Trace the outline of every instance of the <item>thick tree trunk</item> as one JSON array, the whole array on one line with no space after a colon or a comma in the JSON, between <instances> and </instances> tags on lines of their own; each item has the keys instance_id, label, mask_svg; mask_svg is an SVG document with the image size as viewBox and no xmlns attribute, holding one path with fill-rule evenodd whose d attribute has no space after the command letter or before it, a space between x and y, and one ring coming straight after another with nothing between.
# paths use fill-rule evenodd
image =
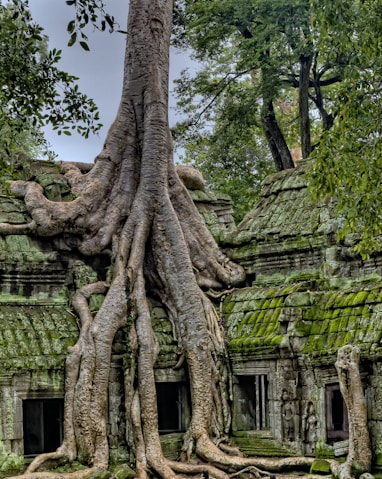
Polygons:
<instances>
[{"instance_id":1,"label":"thick tree trunk","mask_svg":"<svg viewBox=\"0 0 382 479\"><path fill-rule=\"evenodd\" d=\"M360 352L356 346L347 345L339 349L336 363L335 364L337 370L342 394L348 410L349 424L349 450L347 459L340 469L341 479L346 479L364 472L369 472L371 467L371 447L368 429L366 400L364 394L359 369Z\"/></svg>"}]
</instances>

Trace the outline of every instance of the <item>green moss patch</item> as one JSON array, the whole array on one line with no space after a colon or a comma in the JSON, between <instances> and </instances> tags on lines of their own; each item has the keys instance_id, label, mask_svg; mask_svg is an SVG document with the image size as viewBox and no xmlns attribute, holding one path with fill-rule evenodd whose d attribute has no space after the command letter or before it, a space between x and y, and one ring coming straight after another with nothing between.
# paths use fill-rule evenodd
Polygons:
<instances>
[{"instance_id":1,"label":"green moss patch","mask_svg":"<svg viewBox=\"0 0 382 479\"><path fill-rule=\"evenodd\" d=\"M30 370L63 368L67 347L75 343L78 336L78 326L75 318L66 310L65 305L31 304L3 304L0 309L0 320L2 327L0 334L0 368L11 370L23 369Z\"/></svg>"},{"instance_id":2,"label":"green moss patch","mask_svg":"<svg viewBox=\"0 0 382 479\"><path fill-rule=\"evenodd\" d=\"M321 283L302 282L285 286L273 287L263 287L257 286L243 289L230 295L222 304L230 350L236 353L256 353L274 351L280 347L288 345L290 337L300 338L298 345L301 353L309 356L313 360L318 360L324 356L331 357L336 355L339 348L346 344L357 344L364 357L374 357L382 352L380 345L382 338L382 324L380 320L380 304L377 300L382 289L382 284L357 284L348 289L332 291L318 289Z\"/></svg>"},{"instance_id":3,"label":"green moss patch","mask_svg":"<svg viewBox=\"0 0 382 479\"><path fill-rule=\"evenodd\" d=\"M310 474L320 474L325 475L330 474L330 466L329 462L323 459L316 459L312 464L310 470Z\"/></svg>"}]
</instances>

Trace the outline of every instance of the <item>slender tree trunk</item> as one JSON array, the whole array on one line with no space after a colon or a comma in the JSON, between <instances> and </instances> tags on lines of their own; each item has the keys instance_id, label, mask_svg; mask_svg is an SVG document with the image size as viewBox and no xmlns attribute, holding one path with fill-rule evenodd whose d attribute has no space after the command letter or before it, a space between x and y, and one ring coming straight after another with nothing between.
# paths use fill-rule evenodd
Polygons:
<instances>
[{"instance_id":1,"label":"slender tree trunk","mask_svg":"<svg viewBox=\"0 0 382 479\"><path fill-rule=\"evenodd\" d=\"M332 114L327 111L325 107L321 89L320 82L321 74L317 70L317 53L313 63L313 83L315 94L312 98L314 102L320 113L322 122L322 127L324 131L329 130L333 126L334 118Z\"/></svg>"},{"instance_id":2,"label":"slender tree trunk","mask_svg":"<svg viewBox=\"0 0 382 479\"><path fill-rule=\"evenodd\" d=\"M268 64L270 61L270 51L268 50L262 53L263 66L261 70L262 80L262 98L261 119L262 127L270 149L276 168L279 171L286 169L293 168L294 166L293 160L289 149L282 131L277 120L273 104L275 92L273 73L272 69Z\"/></svg>"},{"instance_id":3,"label":"slender tree trunk","mask_svg":"<svg viewBox=\"0 0 382 479\"><path fill-rule=\"evenodd\" d=\"M278 171L286 169L293 168L294 166L293 160L289 149L278 123L275 113L272 100L264 99L261 115L261 119L263 127L264 133L267 139L275 165Z\"/></svg>"},{"instance_id":4,"label":"slender tree trunk","mask_svg":"<svg viewBox=\"0 0 382 479\"><path fill-rule=\"evenodd\" d=\"M300 60L299 96L299 110L300 132L301 144L302 158L308 158L311 152L311 135L310 130L309 107L309 91L310 73L313 57L312 53L309 55L301 55Z\"/></svg>"}]
</instances>

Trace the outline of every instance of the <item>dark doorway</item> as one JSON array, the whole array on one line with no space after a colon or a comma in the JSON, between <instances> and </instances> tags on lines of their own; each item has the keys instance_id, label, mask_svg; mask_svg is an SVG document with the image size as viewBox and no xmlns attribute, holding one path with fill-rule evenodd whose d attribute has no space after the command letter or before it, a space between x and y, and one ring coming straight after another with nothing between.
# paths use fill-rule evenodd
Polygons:
<instances>
[{"instance_id":1,"label":"dark doorway","mask_svg":"<svg viewBox=\"0 0 382 479\"><path fill-rule=\"evenodd\" d=\"M327 437L327 442L332 443L348 439L349 435L348 420L348 415L347 408L342 396L340 389L339 384L331 384L326 387L326 403Z\"/></svg>"},{"instance_id":2,"label":"dark doorway","mask_svg":"<svg viewBox=\"0 0 382 479\"><path fill-rule=\"evenodd\" d=\"M24 440L24 455L31 456L46 452L52 452L61 444L63 435L63 399L28 399L23 401L23 418Z\"/></svg>"},{"instance_id":3,"label":"dark doorway","mask_svg":"<svg viewBox=\"0 0 382 479\"><path fill-rule=\"evenodd\" d=\"M182 384L177 382L156 382L157 401L158 411L159 433L179 432L183 430L183 425L182 388Z\"/></svg>"},{"instance_id":4,"label":"dark doorway","mask_svg":"<svg viewBox=\"0 0 382 479\"><path fill-rule=\"evenodd\" d=\"M268 380L267 375L260 374L249 376L237 376L237 382L235 385L235 397L234 408L235 428L238 430L263 430L269 428L268 393Z\"/></svg>"}]
</instances>

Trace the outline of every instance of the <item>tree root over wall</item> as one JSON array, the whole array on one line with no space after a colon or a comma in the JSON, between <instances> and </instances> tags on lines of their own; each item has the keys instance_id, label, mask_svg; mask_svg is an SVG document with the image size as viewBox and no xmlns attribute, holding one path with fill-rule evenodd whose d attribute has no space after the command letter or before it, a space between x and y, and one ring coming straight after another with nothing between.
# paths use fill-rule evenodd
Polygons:
<instances>
[{"instance_id":1,"label":"tree root over wall","mask_svg":"<svg viewBox=\"0 0 382 479\"><path fill-rule=\"evenodd\" d=\"M48 201L40 185L21 181L11 182L12 193L24 200L33 221L22 227L0 223L0 232L6 234L29 233L42 236L72 233L81 238L80 253L84 255L109 254L113 275L109 282L104 278L79 290L72 300L81 322L81 331L76 345L69 350L66 362L64 441L57 451L36 457L22 477L26 479L84 479L108 468L109 458L106 417L112 345L116 332L134 317L129 336L132 360L125 377L126 428L129 445L135 456L137 478L143 479L153 474L165 479L198 474L205 470L218 479L225 479L243 469L251 467L274 472L309 466L314 459L302 457L279 459L246 458L228 454L216 445L230 430L230 414L228 400L228 360L223 331L216 313L201 288L233 287L244 280L244 271L221 253L198 213L186 189L177 175L172 159L172 145L168 125L168 61L173 2L169 0L130 0L125 72L122 97L118 113L92 169L84 175L74 164L61 165L77 199L67 203ZM154 370L159 348L152 327L146 292L154 295L165 305L172 321L189 377L192 415L189 428L184 437L184 462L173 462L164 457L159 437ZM60 474L41 470L76 459L89 466L85 470ZM89 312L88 301L92 294L105 294L105 300L95 317ZM193 464L188 460L193 452L198 456L201 464Z\"/></svg>"}]
</instances>

